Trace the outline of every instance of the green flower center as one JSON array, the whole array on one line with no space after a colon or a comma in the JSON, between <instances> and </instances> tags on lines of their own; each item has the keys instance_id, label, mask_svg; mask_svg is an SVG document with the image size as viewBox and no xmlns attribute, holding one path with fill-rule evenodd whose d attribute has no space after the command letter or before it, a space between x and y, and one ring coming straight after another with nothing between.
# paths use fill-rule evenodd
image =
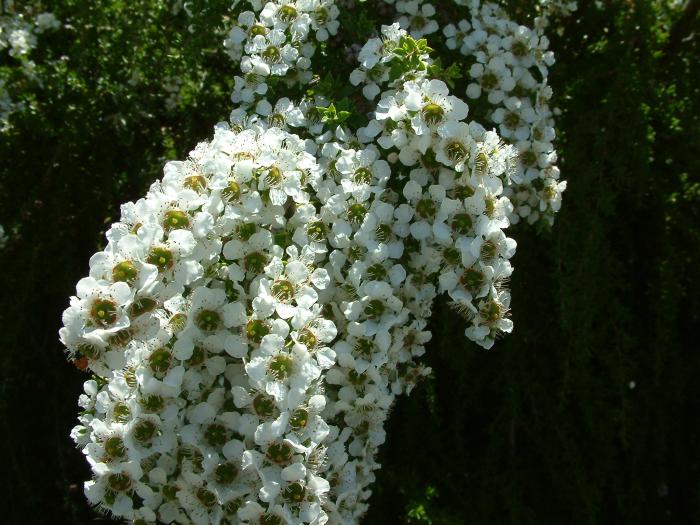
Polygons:
<instances>
[{"instance_id":1,"label":"green flower center","mask_svg":"<svg viewBox=\"0 0 700 525\"><path fill-rule=\"evenodd\" d=\"M294 297L295 292L293 283L287 280L279 280L274 282L271 288L272 293L275 298L280 301L285 302L291 301Z\"/></svg>"},{"instance_id":2,"label":"green flower center","mask_svg":"<svg viewBox=\"0 0 700 525\"><path fill-rule=\"evenodd\" d=\"M160 395L154 394L149 394L141 399L140 403L143 408L144 412L155 413L160 412L163 408L165 404L164 399Z\"/></svg>"},{"instance_id":3,"label":"green flower center","mask_svg":"<svg viewBox=\"0 0 700 525\"><path fill-rule=\"evenodd\" d=\"M142 315L153 310L157 304L156 300L146 297L142 297L133 302L130 306L128 312L130 317L134 318Z\"/></svg>"},{"instance_id":4,"label":"green flower center","mask_svg":"<svg viewBox=\"0 0 700 525\"><path fill-rule=\"evenodd\" d=\"M135 264L131 261L123 261L114 266L112 273L112 277L115 282L123 282L130 283L134 282L137 278L139 273L137 268Z\"/></svg>"},{"instance_id":5,"label":"green flower center","mask_svg":"<svg viewBox=\"0 0 700 525\"><path fill-rule=\"evenodd\" d=\"M384 266L380 263L376 263L367 268L367 273L368 277L372 280L383 280L387 275L387 271Z\"/></svg>"},{"instance_id":6,"label":"green flower center","mask_svg":"<svg viewBox=\"0 0 700 525\"><path fill-rule=\"evenodd\" d=\"M220 315L216 311L212 310L201 310L197 315L195 321L196 326L204 331L214 331L218 329L221 323Z\"/></svg>"},{"instance_id":7,"label":"green flower center","mask_svg":"<svg viewBox=\"0 0 700 525\"><path fill-rule=\"evenodd\" d=\"M479 309L479 313L481 318L485 324L492 324L496 322L502 318L504 313L504 308L501 304L494 300L488 300L483 303Z\"/></svg>"},{"instance_id":8,"label":"green flower center","mask_svg":"<svg viewBox=\"0 0 700 525\"><path fill-rule=\"evenodd\" d=\"M95 359L101 355L101 350L97 347L93 345L86 343L82 343L77 347L77 351L82 355L90 359Z\"/></svg>"},{"instance_id":9,"label":"green flower center","mask_svg":"<svg viewBox=\"0 0 700 525\"><path fill-rule=\"evenodd\" d=\"M229 180L227 187L221 192L224 198L235 201L239 199L241 192L240 186L237 182L233 180Z\"/></svg>"},{"instance_id":10,"label":"green flower center","mask_svg":"<svg viewBox=\"0 0 700 525\"><path fill-rule=\"evenodd\" d=\"M308 224L307 229L307 234L313 241L320 242L324 240L326 236L327 230L326 225L321 221L313 221Z\"/></svg>"},{"instance_id":11,"label":"green flower center","mask_svg":"<svg viewBox=\"0 0 700 525\"><path fill-rule=\"evenodd\" d=\"M200 365L205 361L206 357L206 351L203 347L199 346L195 346L193 350L192 356L186 361L187 367L196 367Z\"/></svg>"},{"instance_id":12,"label":"green flower center","mask_svg":"<svg viewBox=\"0 0 700 525\"><path fill-rule=\"evenodd\" d=\"M263 417L269 417L273 414L275 407L274 399L270 396L263 394L258 394L253 400L252 404L255 412L258 416Z\"/></svg>"},{"instance_id":13,"label":"green flower center","mask_svg":"<svg viewBox=\"0 0 700 525\"><path fill-rule=\"evenodd\" d=\"M526 166L531 166L535 165L537 161L537 156L532 150L528 150L521 153L520 158L522 163Z\"/></svg>"},{"instance_id":14,"label":"green flower center","mask_svg":"<svg viewBox=\"0 0 700 525\"><path fill-rule=\"evenodd\" d=\"M477 175L482 176L485 174L488 168L489 161L488 157L486 153L482 151L477 154L475 161L475 171Z\"/></svg>"},{"instance_id":15,"label":"green flower center","mask_svg":"<svg viewBox=\"0 0 700 525\"><path fill-rule=\"evenodd\" d=\"M117 402L114 406L113 411L113 416L116 421L123 424L128 422L131 416L131 412L129 408L125 403L121 402Z\"/></svg>"},{"instance_id":16,"label":"green flower center","mask_svg":"<svg viewBox=\"0 0 700 525\"><path fill-rule=\"evenodd\" d=\"M510 112L505 116L504 121L505 126L509 129L516 129L520 122L520 118L517 114L513 112Z\"/></svg>"},{"instance_id":17,"label":"green flower center","mask_svg":"<svg viewBox=\"0 0 700 525\"><path fill-rule=\"evenodd\" d=\"M122 437L114 436L107 439L104 444L104 448L107 455L111 458L120 458L124 457L126 453L126 449Z\"/></svg>"},{"instance_id":18,"label":"green flower center","mask_svg":"<svg viewBox=\"0 0 700 525\"><path fill-rule=\"evenodd\" d=\"M349 206L347 212L348 219L351 223L358 224L362 223L365 217L367 212L365 206L359 203L356 203Z\"/></svg>"},{"instance_id":19,"label":"green flower center","mask_svg":"<svg viewBox=\"0 0 700 525\"><path fill-rule=\"evenodd\" d=\"M215 470L215 478L218 484L227 485L233 483L238 475L238 468L232 463L224 463L217 466Z\"/></svg>"},{"instance_id":20,"label":"green flower center","mask_svg":"<svg viewBox=\"0 0 700 525\"><path fill-rule=\"evenodd\" d=\"M495 88L498 84L498 78L494 74L490 73L486 73L481 77L481 81L480 83L483 88L487 90L491 90Z\"/></svg>"},{"instance_id":21,"label":"green flower center","mask_svg":"<svg viewBox=\"0 0 700 525\"><path fill-rule=\"evenodd\" d=\"M271 376L278 380L283 380L290 376L292 372L294 363L293 359L291 357L284 355L277 355L271 359L268 365L268 370Z\"/></svg>"},{"instance_id":22,"label":"green flower center","mask_svg":"<svg viewBox=\"0 0 700 525\"><path fill-rule=\"evenodd\" d=\"M119 492L123 492L127 491L131 488L132 482L131 478L127 474L121 473L116 473L108 475L107 484L112 491Z\"/></svg>"},{"instance_id":23,"label":"green flower center","mask_svg":"<svg viewBox=\"0 0 700 525\"><path fill-rule=\"evenodd\" d=\"M417 202L416 207L416 212L420 217L425 218L431 218L435 216L436 210L436 203L431 199L422 199Z\"/></svg>"},{"instance_id":24,"label":"green flower center","mask_svg":"<svg viewBox=\"0 0 700 525\"><path fill-rule=\"evenodd\" d=\"M525 56L529 52L529 48L525 42L518 40L512 44L511 49L512 53L516 56L521 57Z\"/></svg>"},{"instance_id":25,"label":"green flower center","mask_svg":"<svg viewBox=\"0 0 700 525\"><path fill-rule=\"evenodd\" d=\"M304 500L306 491L304 485L298 482L296 482L287 486L284 491L283 495L286 500L291 503L300 503Z\"/></svg>"},{"instance_id":26,"label":"green flower center","mask_svg":"<svg viewBox=\"0 0 700 525\"><path fill-rule=\"evenodd\" d=\"M178 210L171 210L166 212L164 216L164 226L167 230L188 228L190 223L188 214L182 211Z\"/></svg>"},{"instance_id":27,"label":"green flower center","mask_svg":"<svg viewBox=\"0 0 700 525\"><path fill-rule=\"evenodd\" d=\"M305 427L308 423L309 417L309 413L304 409L299 408L295 410L289 420L290 425L293 429L298 430Z\"/></svg>"},{"instance_id":28,"label":"green flower center","mask_svg":"<svg viewBox=\"0 0 700 525\"><path fill-rule=\"evenodd\" d=\"M170 318L169 323L171 330L175 333L182 331L186 325L187 321L187 315L183 313L177 313Z\"/></svg>"},{"instance_id":29,"label":"green flower center","mask_svg":"<svg viewBox=\"0 0 700 525\"><path fill-rule=\"evenodd\" d=\"M270 444L267 450L266 457L271 461L278 464L286 464L292 459L293 453L291 446L283 442L279 442Z\"/></svg>"},{"instance_id":30,"label":"green flower center","mask_svg":"<svg viewBox=\"0 0 700 525\"><path fill-rule=\"evenodd\" d=\"M498 250L496 244L492 241L486 241L482 246L480 251L480 255L483 260L489 261L495 258L497 254Z\"/></svg>"},{"instance_id":31,"label":"green flower center","mask_svg":"<svg viewBox=\"0 0 700 525\"><path fill-rule=\"evenodd\" d=\"M271 127L280 127L284 126L285 122L285 118L283 114L279 113L274 113L268 117L268 122Z\"/></svg>"},{"instance_id":32,"label":"green flower center","mask_svg":"<svg viewBox=\"0 0 700 525\"><path fill-rule=\"evenodd\" d=\"M204 176L200 175L195 175L185 178L183 184L184 187L195 191L199 193L203 192L207 186L207 180Z\"/></svg>"},{"instance_id":33,"label":"green flower center","mask_svg":"<svg viewBox=\"0 0 700 525\"><path fill-rule=\"evenodd\" d=\"M460 263L461 259L460 252L456 249L452 247L448 247L443 250L442 255L445 261L450 265L455 266Z\"/></svg>"},{"instance_id":34,"label":"green flower center","mask_svg":"<svg viewBox=\"0 0 700 525\"><path fill-rule=\"evenodd\" d=\"M281 57L281 52L278 47L274 46L269 46L263 51L261 55L266 62L271 63L278 63Z\"/></svg>"},{"instance_id":35,"label":"green flower center","mask_svg":"<svg viewBox=\"0 0 700 525\"><path fill-rule=\"evenodd\" d=\"M449 159L453 162L457 162L466 158L468 154L468 150L464 144L458 141L452 141L445 146L445 153L448 159Z\"/></svg>"},{"instance_id":36,"label":"green flower center","mask_svg":"<svg viewBox=\"0 0 700 525\"><path fill-rule=\"evenodd\" d=\"M375 346L373 342L367 339L362 338L357 340L354 345L353 349L355 353L367 359L371 358L375 348Z\"/></svg>"},{"instance_id":37,"label":"green flower center","mask_svg":"<svg viewBox=\"0 0 700 525\"><path fill-rule=\"evenodd\" d=\"M246 334L248 338L257 343L261 341L264 336L270 334L270 329L266 323L262 320L254 319L249 321L246 325Z\"/></svg>"},{"instance_id":38,"label":"green flower center","mask_svg":"<svg viewBox=\"0 0 700 525\"><path fill-rule=\"evenodd\" d=\"M369 318L376 318L380 317L384 312L386 308L384 304L381 300L377 299L371 299L365 307L364 312Z\"/></svg>"},{"instance_id":39,"label":"green flower center","mask_svg":"<svg viewBox=\"0 0 700 525\"><path fill-rule=\"evenodd\" d=\"M148 361L150 369L157 374L165 374L170 368L172 361L172 356L170 352L166 347L157 349L149 356Z\"/></svg>"},{"instance_id":40,"label":"green flower center","mask_svg":"<svg viewBox=\"0 0 700 525\"><path fill-rule=\"evenodd\" d=\"M474 293L480 290L483 285L485 281L485 275L480 271L474 268L469 268L464 271L460 280L460 281L464 288L471 293Z\"/></svg>"},{"instance_id":41,"label":"green flower center","mask_svg":"<svg viewBox=\"0 0 700 525\"><path fill-rule=\"evenodd\" d=\"M465 185L457 185L455 188L455 195L458 199L463 200L470 197L474 195L475 191L471 186Z\"/></svg>"},{"instance_id":42,"label":"green flower center","mask_svg":"<svg viewBox=\"0 0 700 525\"><path fill-rule=\"evenodd\" d=\"M148 420L141 420L134 426L133 430L134 438L139 442L143 444L147 444L155 437L157 430L157 426L152 421Z\"/></svg>"},{"instance_id":43,"label":"green flower center","mask_svg":"<svg viewBox=\"0 0 700 525\"><path fill-rule=\"evenodd\" d=\"M375 235L378 241L385 242L390 239L392 232L392 227L386 224L379 224L375 230Z\"/></svg>"},{"instance_id":44,"label":"green flower center","mask_svg":"<svg viewBox=\"0 0 700 525\"><path fill-rule=\"evenodd\" d=\"M310 349L314 348L318 342L316 335L308 328L303 328L299 333L298 337L299 341Z\"/></svg>"},{"instance_id":45,"label":"green flower center","mask_svg":"<svg viewBox=\"0 0 700 525\"><path fill-rule=\"evenodd\" d=\"M133 336L133 332L128 328L120 330L108 337L108 341L111 346L119 348L123 348L128 342L130 342Z\"/></svg>"},{"instance_id":46,"label":"green flower center","mask_svg":"<svg viewBox=\"0 0 700 525\"><path fill-rule=\"evenodd\" d=\"M171 251L164 247L153 247L151 250L147 258L148 263L156 266L160 272L164 272L173 266L174 262L174 257Z\"/></svg>"},{"instance_id":47,"label":"green flower center","mask_svg":"<svg viewBox=\"0 0 700 525\"><path fill-rule=\"evenodd\" d=\"M260 35L264 36L267 32L267 30L264 25L256 24L249 29L249 34L252 38L253 37Z\"/></svg>"},{"instance_id":48,"label":"green flower center","mask_svg":"<svg viewBox=\"0 0 700 525\"><path fill-rule=\"evenodd\" d=\"M433 126L439 124L443 120L445 113L444 109L440 105L433 103L428 103L423 107L421 111L421 115L423 119L429 126Z\"/></svg>"},{"instance_id":49,"label":"green flower center","mask_svg":"<svg viewBox=\"0 0 700 525\"><path fill-rule=\"evenodd\" d=\"M206 429L204 433L204 437L207 443L212 446L222 446L228 441L229 435L228 430L222 424L214 423L209 425Z\"/></svg>"},{"instance_id":50,"label":"green flower center","mask_svg":"<svg viewBox=\"0 0 700 525\"><path fill-rule=\"evenodd\" d=\"M106 327L113 325L117 321L118 315L118 309L117 305L114 301L107 299L96 299L93 303L90 312L90 318L97 326Z\"/></svg>"},{"instance_id":51,"label":"green flower center","mask_svg":"<svg viewBox=\"0 0 700 525\"><path fill-rule=\"evenodd\" d=\"M282 525L282 520L279 516L272 514L265 514L260 516L259 523L261 525Z\"/></svg>"},{"instance_id":52,"label":"green flower center","mask_svg":"<svg viewBox=\"0 0 700 525\"><path fill-rule=\"evenodd\" d=\"M371 170L366 167L360 167L355 171L354 176L354 181L359 184L371 184L373 177Z\"/></svg>"},{"instance_id":53,"label":"green flower center","mask_svg":"<svg viewBox=\"0 0 700 525\"><path fill-rule=\"evenodd\" d=\"M264 253L258 252L251 252L244 257L244 264L247 271L258 274L263 272L266 264L267 264L267 257Z\"/></svg>"},{"instance_id":54,"label":"green flower center","mask_svg":"<svg viewBox=\"0 0 700 525\"><path fill-rule=\"evenodd\" d=\"M457 233L462 234L466 234L470 232L473 224L472 218L469 214L465 213L461 213L455 215L452 222L452 229Z\"/></svg>"},{"instance_id":55,"label":"green flower center","mask_svg":"<svg viewBox=\"0 0 700 525\"><path fill-rule=\"evenodd\" d=\"M297 12L296 8L288 4L281 7L278 12L278 16L283 22L288 23L297 18Z\"/></svg>"},{"instance_id":56,"label":"green flower center","mask_svg":"<svg viewBox=\"0 0 700 525\"><path fill-rule=\"evenodd\" d=\"M276 166L272 166L268 171L264 179L265 183L270 187L277 186L281 184L283 180L283 173L281 169Z\"/></svg>"}]
</instances>

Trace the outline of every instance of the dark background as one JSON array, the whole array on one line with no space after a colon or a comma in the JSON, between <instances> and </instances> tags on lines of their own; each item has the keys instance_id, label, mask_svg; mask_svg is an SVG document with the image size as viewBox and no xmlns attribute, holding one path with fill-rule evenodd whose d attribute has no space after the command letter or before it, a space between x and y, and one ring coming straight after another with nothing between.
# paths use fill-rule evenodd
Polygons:
<instances>
[{"instance_id":1,"label":"dark background","mask_svg":"<svg viewBox=\"0 0 700 525\"><path fill-rule=\"evenodd\" d=\"M550 78L561 114L558 120L560 167L569 185L553 230L539 234L520 226L509 230L518 243L512 287L515 331L487 352L462 339L462 320L438 302L427 359L435 374L394 408L366 523L475 524L700 524L700 345L697 334L700 314L700 91L698 2L629 1L579 2L579 10L550 35L557 59ZM85 503L81 488L90 471L68 436L78 410L76 401L86 376L67 362L57 338L62 312L91 255L103 242L102 232L118 215L118 204L140 197L168 159L181 158L228 113L233 66L220 50L221 35L213 31L230 2L194 2L199 14L190 20L156 0L140 2L61 0L46 6L71 27L44 36L35 54L44 85L25 87L34 107L15 116L12 130L0 136L0 220L12 237L0 254L0 431L2 524L87 523L102 520ZM345 35L355 42L375 26L370 3L344 21L341 35L328 49L341 46ZM183 78L180 99L174 108L165 105L165 76ZM528 2L510 2L514 13L526 17ZM127 83L135 70L143 73L138 84Z\"/></svg>"}]
</instances>

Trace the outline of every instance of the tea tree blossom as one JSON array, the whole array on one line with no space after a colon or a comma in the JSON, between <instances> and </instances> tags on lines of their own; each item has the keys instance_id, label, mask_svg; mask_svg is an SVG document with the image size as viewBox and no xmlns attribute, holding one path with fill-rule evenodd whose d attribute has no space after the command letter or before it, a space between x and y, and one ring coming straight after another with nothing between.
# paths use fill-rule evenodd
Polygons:
<instances>
[{"instance_id":1,"label":"tea tree blossom","mask_svg":"<svg viewBox=\"0 0 700 525\"><path fill-rule=\"evenodd\" d=\"M348 124L351 111L322 95L308 94L297 101L281 96L288 85L310 86L314 56L338 30L338 8L330 1L251 2L249 11L237 12L225 46L242 71L235 79L230 122L217 124L212 139L195 146L186 160L169 162L143 199L122 206L121 219L108 230L106 248L90 259L90 276L81 280L66 312L60 336L70 355L93 373L78 401L83 410L71 435L85 455L94 476L84 487L89 501L103 511L136 523L356 524L366 511L379 448L385 440L384 424L396 396L410 391L431 371L420 362L432 334L425 328L438 294L463 316L465 337L487 349L512 328L508 285L516 243L505 232L526 201L529 212L547 215L559 208L563 183L557 181L551 124L544 102L551 92L533 82L525 71L533 65L551 65L541 33L511 26L491 4L473 4L474 19L446 31L448 48L474 53L471 95L493 93L492 131L471 119L469 104L442 78L424 36L440 36L433 6L416 1L395 3L398 22L384 27L360 49L357 66L348 79L371 102L356 128ZM549 196L545 206L527 189L543 177L523 167L527 161L547 172L541 190ZM513 93L516 81L539 93L536 101ZM497 46L485 46L491 25L503 33Z\"/></svg>"}]
</instances>

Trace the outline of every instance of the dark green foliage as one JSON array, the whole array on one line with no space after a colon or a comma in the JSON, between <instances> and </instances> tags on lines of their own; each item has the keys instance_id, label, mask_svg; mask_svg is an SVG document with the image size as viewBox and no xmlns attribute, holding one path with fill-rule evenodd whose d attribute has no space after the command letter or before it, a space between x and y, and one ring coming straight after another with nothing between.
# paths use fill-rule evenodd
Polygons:
<instances>
[{"instance_id":1,"label":"dark green foliage","mask_svg":"<svg viewBox=\"0 0 700 525\"><path fill-rule=\"evenodd\" d=\"M700 523L700 393L695 375L700 371L700 344L696 341L700 312L700 86L697 12L662 7L661 2L583 2L575 15L562 23L562 36L550 35L558 58L550 77L562 115L558 120L560 165L569 185L561 212L551 232L538 236L523 226L513 229L519 244L512 283L514 331L488 352L465 343L462 320L444 305L437 305L427 359L435 375L394 408L366 523L459 524ZM69 438L84 375L65 362L56 333L76 281L87 272L89 256L103 244L102 232L118 214L118 204L141 196L169 158L182 158L198 141L209 137L212 124L228 116L233 67L221 49L222 35L214 31L231 2L194 1L195 19L173 13L165 1L62 0L50 9L72 28L47 36L35 59L47 65L44 87L33 92L39 111L19 114L9 135L0 137L0 221L12 236L1 256L0 418L5 425L0 440L6 462L2 472L3 523L91 523L97 520L81 493L89 469ZM316 91L335 94L337 114L362 102L345 81L343 74L319 79ZM350 41L361 41L385 10L369 8L343 20L342 31ZM175 107L167 108L166 76L183 78L184 95ZM449 55L441 63L449 77L461 82ZM455 21L456 7L438 11ZM141 73L139 84L128 84L136 71Z\"/></svg>"}]
</instances>

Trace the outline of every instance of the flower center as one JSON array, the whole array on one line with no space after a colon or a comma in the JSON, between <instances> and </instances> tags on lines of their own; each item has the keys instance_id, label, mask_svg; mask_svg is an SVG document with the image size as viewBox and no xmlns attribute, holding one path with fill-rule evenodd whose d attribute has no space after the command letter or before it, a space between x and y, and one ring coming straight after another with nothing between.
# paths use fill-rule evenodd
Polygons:
<instances>
[{"instance_id":1,"label":"flower center","mask_svg":"<svg viewBox=\"0 0 700 525\"><path fill-rule=\"evenodd\" d=\"M436 210L436 204L433 200L429 199L422 199L417 202L416 207L416 212L420 217L425 218L431 218L435 216Z\"/></svg>"},{"instance_id":2,"label":"flower center","mask_svg":"<svg viewBox=\"0 0 700 525\"><path fill-rule=\"evenodd\" d=\"M204 433L204 437L207 443L213 446L223 446L228 440L228 433L227 429L222 425L217 423L213 423L207 427Z\"/></svg>"},{"instance_id":3,"label":"flower center","mask_svg":"<svg viewBox=\"0 0 700 525\"><path fill-rule=\"evenodd\" d=\"M262 320L254 319L249 321L246 325L246 333L249 339L255 342L259 343L265 335L269 335L270 330L266 323Z\"/></svg>"},{"instance_id":4,"label":"flower center","mask_svg":"<svg viewBox=\"0 0 700 525\"><path fill-rule=\"evenodd\" d=\"M233 180L229 180L226 188L222 192L223 197L228 200L232 200L234 201L239 199L241 192L240 186L237 182Z\"/></svg>"},{"instance_id":5,"label":"flower center","mask_svg":"<svg viewBox=\"0 0 700 525\"><path fill-rule=\"evenodd\" d=\"M123 492L128 491L131 487L132 482L130 477L126 474L122 473L109 474L108 478L107 483L110 489L116 492Z\"/></svg>"},{"instance_id":6,"label":"flower center","mask_svg":"<svg viewBox=\"0 0 700 525\"><path fill-rule=\"evenodd\" d=\"M461 142L456 140L447 144L445 148L445 154L452 162L456 162L464 159L468 156L468 151L465 145Z\"/></svg>"},{"instance_id":7,"label":"flower center","mask_svg":"<svg viewBox=\"0 0 700 525\"><path fill-rule=\"evenodd\" d=\"M114 301L107 299L98 299L93 302L90 312L91 319L97 326L106 327L113 325L116 321L118 317L118 309L116 304Z\"/></svg>"},{"instance_id":8,"label":"flower center","mask_svg":"<svg viewBox=\"0 0 700 525\"><path fill-rule=\"evenodd\" d=\"M164 216L164 225L167 230L188 228L190 223L188 214L182 211L178 210L171 210L166 212Z\"/></svg>"},{"instance_id":9,"label":"flower center","mask_svg":"<svg viewBox=\"0 0 700 525\"><path fill-rule=\"evenodd\" d=\"M474 268L469 268L464 271L460 280L460 281L465 289L471 293L474 293L480 290L483 285L485 281L485 277L482 272Z\"/></svg>"},{"instance_id":10,"label":"flower center","mask_svg":"<svg viewBox=\"0 0 700 525\"><path fill-rule=\"evenodd\" d=\"M213 310L203 310L198 313L196 318L195 323L197 327L204 331L214 331L218 329L221 323L221 319L219 314Z\"/></svg>"},{"instance_id":11,"label":"flower center","mask_svg":"<svg viewBox=\"0 0 700 525\"><path fill-rule=\"evenodd\" d=\"M183 184L184 187L195 191L199 193L203 192L207 186L207 180L204 176L200 175L195 175L185 178Z\"/></svg>"},{"instance_id":12,"label":"flower center","mask_svg":"<svg viewBox=\"0 0 700 525\"><path fill-rule=\"evenodd\" d=\"M359 203L356 203L349 206L347 212L348 220L352 223L356 224L360 224L364 219L366 215L366 210L365 206Z\"/></svg>"},{"instance_id":13,"label":"flower center","mask_svg":"<svg viewBox=\"0 0 700 525\"><path fill-rule=\"evenodd\" d=\"M461 213L455 215L452 222L452 229L457 233L465 235L465 234L469 233L472 227L473 223L472 217L466 213Z\"/></svg>"},{"instance_id":14,"label":"flower center","mask_svg":"<svg viewBox=\"0 0 700 525\"><path fill-rule=\"evenodd\" d=\"M114 436L107 439L104 444L104 448L107 455L111 458L122 458L126 453L126 449L123 441L121 437L117 436Z\"/></svg>"},{"instance_id":15,"label":"flower center","mask_svg":"<svg viewBox=\"0 0 700 525\"><path fill-rule=\"evenodd\" d=\"M287 302L291 301L294 297L294 287L293 283L287 280L279 280L272 284L271 290L274 297L278 300L282 302Z\"/></svg>"},{"instance_id":16,"label":"flower center","mask_svg":"<svg viewBox=\"0 0 700 525\"><path fill-rule=\"evenodd\" d=\"M292 459L293 451L289 444L282 442L278 443L273 443L269 445L266 455L273 462L279 464L284 464L289 462Z\"/></svg>"},{"instance_id":17,"label":"flower center","mask_svg":"<svg viewBox=\"0 0 700 525\"><path fill-rule=\"evenodd\" d=\"M266 62L271 63L276 63L280 61L281 56L281 52L278 47L274 46L269 46L263 51L261 55Z\"/></svg>"},{"instance_id":18,"label":"flower center","mask_svg":"<svg viewBox=\"0 0 700 525\"><path fill-rule=\"evenodd\" d=\"M224 463L217 466L215 470L215 477L216 481L220 484L225 485L231 484L235 480L238 473L238 468L234 464L230 463Z\"/></svg>"},{"instance_id":19,"label":"flower center","mask_svg":"<svg viewBox=\"0 0 700 525\"><path fill-rule=\"evenodd\" d=\"M382 301L378 299L371 299L365 307L364 312L369 318L376 318L380 317L384 312L386 307Z\"/></svg>"},{"instance_id":20,"label":"flower center","mask_svg":"<svg viewBox=\"0 0 700 525\"><path fill-rule=\"evenodd\" d=\"M307 229L307 234L313 241L320 242L325 240L327 229L325 225L322 221L313 221L308 224Z\"/></svg>"},{"instance_id":21,"label":"flower center","mask_svg":"<svg viewBox=\"0 0 700 525\"><path fill-rule=\"evenodd\" d=\"M174 262L174 257L171 251L164 247L154 247L150 252L147 258L147 262L156 266L160 272L164 272L173 266Z\"/></svg>"},{"instance_id":22,"label":"flower center","mask_svg":"<svg viewBox=\"0 0 700 525\"><path fill-rule=\"evenodd\" d=\"M304 500L305 494L305 488L300 482L296 482L291 484L284 490L283 495L286 500L292 503L300 503Z\"/></svg>"},{"instance_id":23,"label":"flower center","mask_svg":"<svg viewBox=\"0 0 700 525\"><path fill-rule=\"evenodd\" d=\"M267 258L266 255L260 252L252 252L245 256L244 261L245 268L249 271L255 273L262 273L267 262Z\"/></svg>"},{"instance_id":24,"label":"flower center","mask_svg":"<svg viewBox=\"0 0 700 525\"><path fill-rule=\"evenodd\" d=\"M433 126L439 124L443 119L445 114L445 110L439 105L434 103L428 103L422 108L421 113L423 119L428 125Z\"/></svg>"},{"instance_id":25,"label":"flower center","mask_svg":"<svg viewBox=\"0 0 700 525\"><path fill-rule=\"evenodd\" d=\"M116 282L123 282L130 283L134 282L137 278L139 273L137 268L133 262L126 260L128 261L123 261L114 266L112 273L113 280Z\"/></svg>"},{"instance_id":26,"label":"flower center","mask_svg":"<svg viewBox=\"0 0 700 525\"><path fill-rule=\"evenodd\" d=\"M157 430L156 424L149 420L141 420L134 426L133 433L135 439L139 442L143 444L147 444L155 437Z\"/></svg>"},{"instance_id":27,"label":"flower center","mask_svg":"<svg viewBox=\"0 0 700 525\"><path fill-rule=\"evenodd\" d=\"M305 427L308 423L309 416L308 411L300 408L295 410L289 420L290 425L293 429L298 430Z\"/></svg>"},{"instance_id":28,"label":"flower center","mask_svg":"<svg viewBox=\"0 0 700 525\"><path fill-rule=\"evenodd\" d=\"M354 181L359 184L370 184L372 181L372 174L371 170L366 167L360 167L355 171L354 176Z\"/></svg>"},{"instance_id":29,"label":"flower center","mask_svg":"<svg viewBox=\"0 0 700 525\"><path fill-rule=\"evenodd\" d=\"M293 359L291 357L284 355L277 355L271 359L268 365L268 370L271 376L278 380L283 380L290 376L292 372L294 363Z\"/></svg>"},{"instance_id":30,"label":"flower center","mask_svg":"<svg viewBox=\"0 0 700 525\"><path fill-rule=\"evenodd\" d=\"M281 7L278 12L278 16L283 22L288 23L292 21L297 18L297 11L295 7L288 4Z\"/></svg>"},{"instance_id":31,"label":"flower center","mask_svg":"<svg viewBox=\"0 0 700 525\"><path fill-rule=\"evenodd\" d=\"M252 404L254 410L258 416L265 417L269 417L273 414L275 407L274 399L270 396L263 394L258 394L253 400Z\"/></svg>"}]
</instances>

